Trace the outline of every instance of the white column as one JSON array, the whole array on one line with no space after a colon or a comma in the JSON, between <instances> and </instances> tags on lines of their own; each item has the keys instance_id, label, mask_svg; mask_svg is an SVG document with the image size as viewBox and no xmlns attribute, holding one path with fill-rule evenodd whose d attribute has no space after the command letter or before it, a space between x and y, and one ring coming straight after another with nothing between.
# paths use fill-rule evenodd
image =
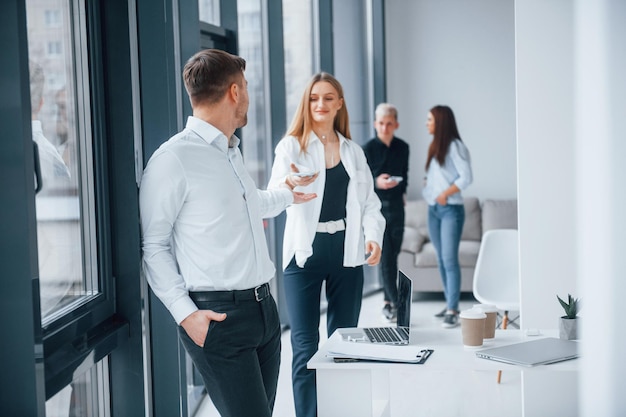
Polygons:
<instances>
[{"instance_id":1,"label":"white column","mask_svg":"<svg viewBox=\"0 0 626 417\"><path fill-rule=\"evenodd\" d=\"M564 314L555 295L566 297L568 293L578 296L576 258L576 228L574 209L577 186L574 181L575 164L574 141L574 73L573 4L570 0L518 0L515 4L518 179L518 212L520 248L521 322L522 328L557 328L559 317Z\"/></svg>"},{"instance_id":2,"label":"white column","mask_svg":"<svg viewBox=\"0 0 626 417\"><path fill-rule=\"evenodd\" d=\"M576 75L576 166L577 250L579 285L582 295L582 357L579 384L581 416L596 417L626 415L626 396L623 391L626 384L626 362L623 357L626 347L626 335L622 319L626 289L626 136L625 128L626 112L626 24L626 2L619 0L578 0L575 4Z\"/></svg>"}]
</instances>

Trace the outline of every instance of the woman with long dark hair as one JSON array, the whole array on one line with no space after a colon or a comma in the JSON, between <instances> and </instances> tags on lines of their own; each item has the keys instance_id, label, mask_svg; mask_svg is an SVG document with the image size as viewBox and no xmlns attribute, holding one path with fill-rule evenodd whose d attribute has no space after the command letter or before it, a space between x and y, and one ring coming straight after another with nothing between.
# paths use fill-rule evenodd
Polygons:
<instances>
[{"instance_id":1,"label":"woman with long dark hair","mask_svg":"<svg viewBox=\"0 0 626 417\"><path fill-rule=\"evenodd\" d=\"M453 111L448 106L436 105L429 111L426 125L429 133L434 135L429 147L426 163L426 184L422 192L424 199L429 204L428 225L430 238L436 250L446 303L446 308L435 316L444 318L442 327L449 328L457 326L458 322L461 274L458 256L459 245L465 218L462 191L472 183L472 174L469 151L462 140L458 131Z\"/></svg>"}]
</instances>

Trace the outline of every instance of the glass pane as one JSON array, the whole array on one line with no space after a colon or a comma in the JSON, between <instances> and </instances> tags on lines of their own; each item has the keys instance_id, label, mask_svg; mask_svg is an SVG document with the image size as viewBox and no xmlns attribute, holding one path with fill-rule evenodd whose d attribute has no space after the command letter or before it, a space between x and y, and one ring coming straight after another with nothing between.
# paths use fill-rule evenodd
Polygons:
<instances>
[{"instance_id":1,"label":"glass pane","mask_svg":"<svg viewBox=\"0 0 626 417\"><path fill-rule=\"evenodd\" d=\"M199 20L219 27L221 23L220 14L219 0L198 0L199 14Z\"/></svg>"},{"instance_id":2,"label":"glass pane","mask_svg":"<svg viewBox=\"0 0 626 417\"><path fill-rule=\"evenodd\" d=\"M262 32L261 0L238 0L239 53L246 61L246 69L245 73L248 84L248 90L250 102L248 113L248 121L246 126L242 128L242 142L241 147L246 167L257 185L262 188L269 180L267 161L271 154L271 140L268 136L267 115L267 96L265 91L266 87L264 73L264 52L263 37L258 35Z\"/></svg>"},{"instance_id":3,"label":"glass pane","mask_svg":"<svg viewBox=\"0 0 626 417\"><path fill-rule=\"evenodd\" d=\"M46 417L105 417L110 416L110 400L108 384L108 358L106 358L83 372L75 372L75 377L71 383L52 397L46 403Z\"/></svg>"},{"instance_id":4,"label":"glass pane","mask_svg":"<svg viewBox=\"0 0 626 417\"><path fill-rule=\"evenodd\" d=\"M289 126L305 87L313 73L313 35L312 26L313 16L311 0L283 0L283 19L285 70L287 127Z\"/></svg>"},{"instance_id":5,"label":"glass pane","mask_svg":"<svg viewBox=\"0 0 626 417\"><path fill-rule=\"evenodd\" d=\"M37 146L39 156L40 176L34 181L40 188L36 195L36 205L39 270L42 320L44 324L57 317L73 305L98 292L98 287L90 266L95 258L89 236L93 236L93 218L85 218L84 213L94 213L87 207L93 199L89 197L93 192L91 164L84 161L92 161L91 153L88 112L82 103L89 103L87 77L83 77L84 70L79 63L86 58L84 12L80 3L66 0L27 0L27 8L33 140Z\"/></svg>"}]
</instances>

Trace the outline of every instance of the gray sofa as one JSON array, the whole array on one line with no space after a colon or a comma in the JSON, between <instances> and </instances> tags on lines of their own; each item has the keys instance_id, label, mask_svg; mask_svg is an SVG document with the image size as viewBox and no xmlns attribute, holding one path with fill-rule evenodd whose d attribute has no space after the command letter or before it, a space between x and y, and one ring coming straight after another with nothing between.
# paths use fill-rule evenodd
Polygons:
<instances>
[{"instance_id":1,"label":"gray sofa","mask_svg":"<svg viewBox=\"0 0 626 417\"><path fill-rule=\"evenodd\" d=\"M398 260L398 267L413 280L413 292L442 292L442 285L437 263L436 252L429 238L427 222L428 206L423 199L408 201L405 207L405 226L402 247ZM459 249L459 260L461 267L461 292L471 292L475 265L477 260L482 236L486 231L494 229L517 229L517 199L486 199L481 203L476 197L466 197L464 201L465 213L465 221Z\"/></svg>"}]
</instances>

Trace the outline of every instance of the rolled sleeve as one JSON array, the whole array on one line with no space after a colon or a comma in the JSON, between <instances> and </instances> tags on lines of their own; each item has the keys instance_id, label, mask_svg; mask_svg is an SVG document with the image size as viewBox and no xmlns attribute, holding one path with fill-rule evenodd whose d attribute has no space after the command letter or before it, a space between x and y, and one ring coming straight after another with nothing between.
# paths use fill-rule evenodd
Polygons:
<instances>
[{"instance_id":1,"label":"rolled sleeve","mask_svg":"<svg viewBox=\"0 0 626 417\"><path fill-rule=\"evenodd\" d=\"M450 150L450 157L458 174L458 178L453 182L460 190L464 190L472 183L473 179L471 167L470 153L466 146L459 140L455 140L451 145Z\"/></svg>"}]
</instances>

